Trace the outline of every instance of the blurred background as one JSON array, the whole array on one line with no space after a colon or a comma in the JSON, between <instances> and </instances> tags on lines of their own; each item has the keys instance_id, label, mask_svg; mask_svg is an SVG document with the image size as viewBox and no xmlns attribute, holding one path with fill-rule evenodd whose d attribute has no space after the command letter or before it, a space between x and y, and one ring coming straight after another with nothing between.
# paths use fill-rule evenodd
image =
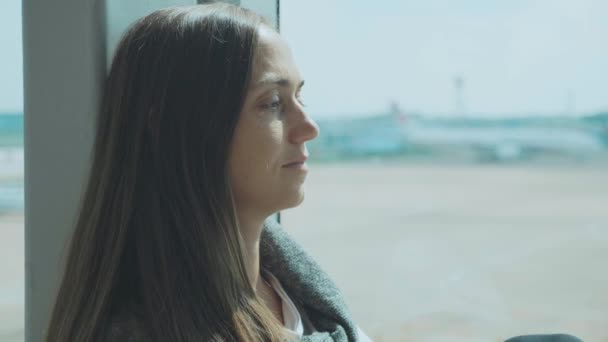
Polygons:
<instances>
[{"instance_id":1,"label":"blurred background","mask_svg":"<svg viewBox=\"0 0 608 342\"><path fill-rule=\"evenodd\" d=\"M608 44L608 2L600 0L517 0L511 1L449 0L319 1L281 1L281 32L290 44L305 83L301 96L310 114L320 126L321 135L308 145L312 161L306 184L306 198L302 206L283 212L282 222L339 283L358 323L375 341L498 341L520 334L567 332L588 341L608 341L608 223Z\"/></svg>"},{"instance_id":2,"label":"blurred background","mask_svg":"<svg viewBox=\"0 0 608 342\"><path fill-rule=\"evenodd\" d=\"M499 341L518 334L568 332L588 341L608 341L608 273L604 271L608 257L608 44L608 3L600 0L515 0L509 1L449 0L355 2L353 0L280 2L280 29L291 47L306 84L301 93L309 114L320 125L321 135L307 146L311 157L304 204L282 213L283 224L325 268L340 286L359 325L376 341ZM24 288L23 193L23 79L20 0L0 1L0 308L0 342L23 341Z\"/></svg>"}]
</instances>

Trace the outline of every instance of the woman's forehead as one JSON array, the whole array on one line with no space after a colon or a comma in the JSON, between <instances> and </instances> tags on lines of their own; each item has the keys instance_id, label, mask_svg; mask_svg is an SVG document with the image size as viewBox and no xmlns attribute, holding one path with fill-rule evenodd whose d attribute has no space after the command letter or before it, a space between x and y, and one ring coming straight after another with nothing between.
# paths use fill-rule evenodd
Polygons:
<instances>
[{"instance_id":1,"label":"woman's forehead","mask_svg":"<svg viewBox=\"0 0 608 342\"><path fill-rule=\"evenodd\" d=\"M288 45L282 37L272 29L267 28L262 25L259 30L258 42L254 58L252 80L255 84L271 77L278 77L290 80L295 83L300 81L299 73Z\"/></svg>"}]
</instances>

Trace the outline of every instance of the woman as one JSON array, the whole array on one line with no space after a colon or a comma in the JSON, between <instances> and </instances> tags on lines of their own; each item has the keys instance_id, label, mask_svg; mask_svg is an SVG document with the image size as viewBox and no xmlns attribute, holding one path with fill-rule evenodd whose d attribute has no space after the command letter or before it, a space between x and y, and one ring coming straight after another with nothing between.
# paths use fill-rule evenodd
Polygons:
<instances>
[{"instance_id":1,"label":"woman","mask_svg":"<svg viewBox=\"0 0 608 342\"><path fill-rule=\"evenodd\" d=\"M312 259L269 217L275 212L299 205L304 199L303 184L307 175L305 143L318 136L319 129L304 110L299 94L303 82L284 40L258 15L239 7L223 4L161 9L135 22L124 35L115 53L99 112L91 172L70 247L65 270L47 332L47 342L64 341L280 341L294 339L308 341L369 341L352 320L340 292Z\"/></svg>"}]
</instances>

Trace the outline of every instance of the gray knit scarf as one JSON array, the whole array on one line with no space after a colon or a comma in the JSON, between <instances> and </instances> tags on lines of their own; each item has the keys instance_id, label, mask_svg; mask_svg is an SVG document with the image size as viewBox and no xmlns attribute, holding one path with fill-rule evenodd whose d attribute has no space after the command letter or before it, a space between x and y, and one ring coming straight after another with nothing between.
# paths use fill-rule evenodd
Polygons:
<instances>
[{"instance_id":1,"label":"gray knit scarf","mask_svg":"<svg viewBox=\"0 0 608 342\"><path fill-rule=\"evenodd\" d=\"M276 277L299 309L301 315L310 321L317 331L313 332L305 329L302 341L309 342L339 342L358 341L356 327L350 315L342 294L331 279L309 255L305 252L301 246L290 237L276 220L270 218L265 221L261 239L260 251L261 264Z\"/></svg>"}]
</instances>

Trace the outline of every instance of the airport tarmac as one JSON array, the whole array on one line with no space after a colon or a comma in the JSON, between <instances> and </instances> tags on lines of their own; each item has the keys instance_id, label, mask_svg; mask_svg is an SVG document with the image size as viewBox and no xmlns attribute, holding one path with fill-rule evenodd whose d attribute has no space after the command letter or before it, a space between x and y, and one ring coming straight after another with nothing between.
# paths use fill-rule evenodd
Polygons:
<instances>
[{"instance_id":1,"label":"airport tarmac","mask_svg":"<svg viewBox=\"0 0 608 342\"><path fill-rule=\"evenodd\" d=\"M345 165L311 165L305 185L306 199L300 206L283 212L282 224L319 262L340 286L359 325L376 341L500 341L519 334L566 332L588 341L608 342L608 169L604 166L533 166L376 164L355 164Z\"/></svg>"}]
</instances>

